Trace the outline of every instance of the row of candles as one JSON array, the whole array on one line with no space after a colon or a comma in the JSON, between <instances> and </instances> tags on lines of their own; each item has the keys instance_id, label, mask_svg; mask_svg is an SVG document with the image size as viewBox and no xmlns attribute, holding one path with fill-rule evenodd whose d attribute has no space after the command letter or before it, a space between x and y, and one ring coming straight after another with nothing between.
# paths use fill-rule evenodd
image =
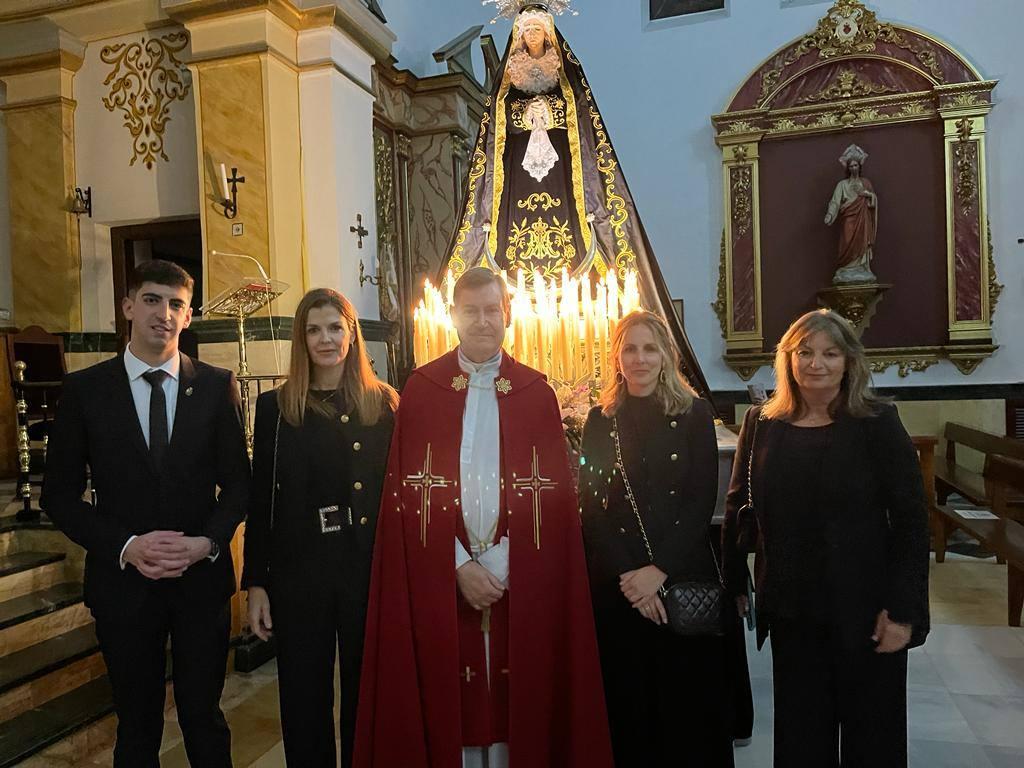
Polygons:
<instances>
[{"instance_id":1,"label":"row of candles","mask_svg":"<svg viewBox=\"0 0 1024 768\"><path fill-rule=\"evenodd\" d=\"M573 278L565 270L557 282L553 277L546 280L536 271L529 278L524 271L518 271L511 283L503 271L511 296L511 323L505 338L505 349L519 361L544 373L552 380L572 384L587 380L598 382L604 370L615 328L621 318L641 306L637 273L631 269L620 286L614 270L610 270L593 284L589 274ZM448 352L459 343L450 312L453 303L454 277L450 271L439 289L427 281L424 287L424 296L414 313L414 354L416 366L422 365Z\"/></svg>"}]
</instances>

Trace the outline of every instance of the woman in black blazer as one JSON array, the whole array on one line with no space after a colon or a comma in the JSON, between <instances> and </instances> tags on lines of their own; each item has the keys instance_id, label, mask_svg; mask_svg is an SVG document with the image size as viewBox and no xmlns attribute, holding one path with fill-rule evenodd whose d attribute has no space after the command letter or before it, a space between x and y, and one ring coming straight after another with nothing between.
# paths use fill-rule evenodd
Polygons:
<instances>
[{"instance_id":1,"label":"woman in black blazer","mask_svg":"<svg viewBox=\"0 0 1024 768\"><path fill-rule=\"evenodd\" d=\"M726 672L726 643L722 637L680 637L665 626L667 617L658 589L683 577L717 580L718 572L707 531L717 498L717 444L711 406L695 394L678 373L678 357L663 319L649 312L633 312L620 322L613 337L610 359L614 373L585 424L580 475L580 503L594 612L616 768L692 765L710 768L732 767L731 718L726 712L730 686ZM628 499L616 449L616 435L625 473L637 505L636 511Z\"/></svg>"},{"instance_id":2,"label":"woman in black blazer","mask_svg":"<svg viewBox=\"0 0 1024 768\"><path fill-rule=\"evenodd\" d=\"M375 378L352 304L344 296L326 288L307 292L295 314L288 380L277 390L262 394L257 402L253 458L253 484L246 528L242 587L248 590L248 616L253 632L266 641L272 632L276 640L283 740L288 765L304 768L336 767L336 732L333 713L335 653L340 659L341 766L350 766L353 742L371 559L384 472L398 397L393 389Z\"/></svg>"},{"instance_id":3,"label":"woman in black blazer","mask_svg":"<svg viewBox=\"0 0 1024 768\"><path fill-rule=\"evenodd\" d=\"M777 390L763 407L749 410L743 422L726 508L722 543L727 584L742 613L746 610L746 547L756 539L755 573L758 645L770 634L772 643L775 709L775 768L849 766L907 766L906 700L907 648L922 644L928 632L928 527L923 485L916 451L893 406L870 394L869 370L861 344L849 323L835 312L822 310L806 314L792 325L779 343L775 363Z\"/></svg>"}]
</instances>

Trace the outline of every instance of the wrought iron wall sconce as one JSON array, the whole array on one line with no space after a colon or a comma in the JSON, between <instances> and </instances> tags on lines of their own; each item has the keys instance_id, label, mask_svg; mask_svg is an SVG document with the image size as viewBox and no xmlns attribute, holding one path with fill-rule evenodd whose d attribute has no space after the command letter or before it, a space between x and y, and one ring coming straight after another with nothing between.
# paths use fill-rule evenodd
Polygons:
<instances>
[{"instance_id":1,"label":"wrought iron wall sconce","mask_svg":"<svg viewBox=\"0 0 1024 768\"><path fill-rule=\"evenodd\" d=\"M224 207L224 214L227 219L234 219L237 215L238 211L237 198L237 185L245 183L245 177L238 177L236 167L231 167L231 177L227 177L225 165L221 163L222 199L222 204Z\"/></svg>"},{"instance_id":2,"label":"wrought iron wall sconce","mask_svg":"<svg viewBox=\"0 0 1024 768\"><path fill-rule=\"evenodd\" d=\"M365 274L365 266L363 260L360 258L359 267L359 283L361 288L367 282L374 286L379 286L381 278L379 271L376 274L370 275Z\"/></svg>"},{"instance_id":3,"label":"wrought iron wall sconce","mask_svg":"<svg viewBox=\"0 0 1024 768\"><path fill-rule=\"evenodd\" d=\"M87 186L84 190L77 186L74 191L74 198L71 205L70 211L79 217L84 214L91 218L92 216L92 197L91 186Z\"/></svg>"}]
</instances>

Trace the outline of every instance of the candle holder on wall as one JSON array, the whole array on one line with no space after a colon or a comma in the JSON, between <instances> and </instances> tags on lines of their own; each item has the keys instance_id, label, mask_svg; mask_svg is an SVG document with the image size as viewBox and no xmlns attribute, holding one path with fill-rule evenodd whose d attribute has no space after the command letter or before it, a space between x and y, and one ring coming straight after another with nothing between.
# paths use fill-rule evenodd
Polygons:
<instances>
[{"instance_id":1,"label":"candle holder on wall","mask_svg":"<svg viewBox=\"0 0 1024 768\"><path fill-rule=\"evenodd\" d=\"M229 179L226 174L225 166L221 164L222 198L223 196L222 204L224 207L224 214L227 219L232 219L236 218L238 212L237 197L237 185L245 183L245 176L239 177L237 174L237 168L231 167L231 176Z\"/></svg>"},{"instance_id":2,"label":"candle holder on wall","mask_svg":"<svg viewBox=\"0 0 1024 768\"><path fill-rule=\"evenodd\" d=\"M359 283L361 288L367 282L374 286L379 286L381 278L379 271L375 274L369 275L365 273L365 266L363 260L360 258L359 267Z\"/></svg>"},{"instance_id":3,"label":"candle holder on wall","mask_svg":"<svg viewBox=\"0 0 1024 768\"><path fill-rule=\"evenodd\" d=\"M84 214L91 218L92 216L92 197L91 186L87 186L84 190L77 186L74 191L74 196L71 206L70 211L78 217Z\"/></svg>"}]
</instances>

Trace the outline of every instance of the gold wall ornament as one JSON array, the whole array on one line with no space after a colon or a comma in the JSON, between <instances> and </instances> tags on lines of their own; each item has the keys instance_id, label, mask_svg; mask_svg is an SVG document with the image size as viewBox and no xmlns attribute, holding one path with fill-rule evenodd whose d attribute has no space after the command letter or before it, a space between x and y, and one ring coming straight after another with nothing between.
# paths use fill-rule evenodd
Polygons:
<instances>
[{"instance_id":1,"label":"gold wall ornament","mask_svg":"<svg viewBox=\"0 0 1024 768\"><path fill-rule=\"evenodd\" d=\"M718 318L723 339L728 337L728 292L727 283L726 232L723 227L720 248L720 256L716 300L710 305Z\"/></svg>"},{"instance_id":2,"label":"gold wall ornament","mask_svg":"<svg viewBox=\"0 0 1024 768\"><path fill-rule=\"evenodd\" d=\"M537 210L539 205L545 211L561 206L561 199L552 197L549 193L544 192L540 193L534 193L530 195L524 200L517 201L517 207L521 209L525 209L533 212Z\"/></svg>"},{"instance_id":3,"label":"gold wall ornament","mask_svg":"<svg viewBox=\"0 0 1024 768\"><path fill-rule=\"evenodd\" d=\"M999 283L998 284L993 253L992 236L990 223L986 220L986 228L988 248L987 256L988 272L989 312L990 318L994 313L999 298L1005 286Z\"/></svg>"},{"instance_id":4,"label":"gold wall ornament","mask_svg":"<svg viewBox=\"0 0 1024 768\"><path fill-rule=\"evenodd\" d=\"M889 93L897 93L899 89L889 86L875 83L859 75L851 70L842 70L835 81L817 93L798 100L796 104L816 103L826 101L845 100Z\"/></svg>"},{"instance_id":5,"label":"gold wall ornament","mask_svg":"<svg viewBox=\"0 0 1024 768\"><path fill-rule=\"evenodd\" d=\"M908 39L897 27L890 23L879 22L875 13L867 8L858 0L838 0L823 18L819 20L817 28L777 61L774 67L767 69L762 73L760 94L757 101L758 106L765 105L776 92L785 69L807 54L817 50L820 59L828 59L844 56L875 53L879 41L911 52L936 83L943 83L945 79L934 51L912 39Z\"/></svg>"},{"instance_id":6,"label":"gold wall ornament","mask_svg":"<svg viewBox=\"0 0 1024 768\"><path fill-rule=\"evenodd\" d=\"M120 43L103 47L100 52L101 61L114 66L102 83L110 86L110 91L101 101L110 113L120 109L133 140L133 155L128 165L133 166L140 157L147 169L152 169L157 159L169 160L164 148L164 134L170 118L170 105L175 101L182 101L190 94L191 76L187 68L175 55L187 47L189 40L187 31L179 31L133 43Z\"/></svg>"},{"instance_id":7,"label":"gold wall ornament","mask_svg":"<svg viewBox=\"0 0 1024 768\"><path fill-rule=\"evenodd\" d=\"M530 223L524 218L519 223L513 222L509 235L506 256L510 270L518 268L530 273L537 269L545 278L557 276L563 268L570 269L576 256L576 250L573 244L573 234L568 222L560 222L557 217L552 217L551 224L539 217Z\"/></svg>"},{"instance_id":8,"label":"gold wall ornament","mask_svg":"<svg viewBox=\"0 0 1024 768\"><path fill-rule=\"evenodd\" d=\"M926 370L937 363L938 359L914 359L901 358L897 359L875 360L870 362L870 367L873 372L880 373L884 372L894 365L898 368L898 376L901 378L907 378L911 372L922 372Z\"/></svg>"},{"instance_id":9,"label":"gold wall ornament","mask_svg":"<svg viewBox=\"0 0 1024 768\"><path fill-rule=\"evenodd\" d=\"M976 142L960 140L954 147L954 155L956 167L956 178L955 195L964 216L970 216L974 210L977 199L978 190L977 177L977 163L978 155Z\"/></svg>"},{"instance_id":10,"label":"gold wall ornament","mask_svg":"<svg viewBox=\"0 0 1024 768\"><path fill-rule=\"evenodd\" d=\"M929 111L923 103L919 102L911 102L902 106L898 114L899 117L909 117L922 116L930 113Z\"/></svg>"},{"instance_id":11,"label":"gold wall ornament","mask_svg":"<svg viewBox=\"0 0 1024 768\"><path fill-rule=\"evenodd\" d=\"M752 182L752 167L748 165L734 167L731 171L732 185L732 216L734 227L734 237L742 237L748 233L753 223L753 210L751 194Z\"/></svg>"},{"instance_id":12,"label":"gold wall ornament","mask_svg":"<svg viewBox=\"0 0 1024 768\"><path fill-rule=\"evenodd\" d=\"M984 103L977 93L968 92L955 95L950 100L948 104L950 107L963 108L977 106Z\"/></svg>"},{"instance_id":13,"label":"gold wall ornament","mask_svg":"<svg viewBox=\"0 0 1024 768\"><path fill-rule=\"evenodd\" d=\"M752 132L756 130L755 126L750 121L738 121L728 124L721 132L722 135L733 135Z\"/></svg>"},{"instance_id":14,"label":"gold wall ornament","mask_svg":"<svg viewBox=\"0 0 1024 768\"><path fill-rule=\"evenodd\" d=\"M964 117L956 122L957 134L961 142L965 142L969 141L973 132L973 120L968 117Z\"/></svg>"}]
</instances>

